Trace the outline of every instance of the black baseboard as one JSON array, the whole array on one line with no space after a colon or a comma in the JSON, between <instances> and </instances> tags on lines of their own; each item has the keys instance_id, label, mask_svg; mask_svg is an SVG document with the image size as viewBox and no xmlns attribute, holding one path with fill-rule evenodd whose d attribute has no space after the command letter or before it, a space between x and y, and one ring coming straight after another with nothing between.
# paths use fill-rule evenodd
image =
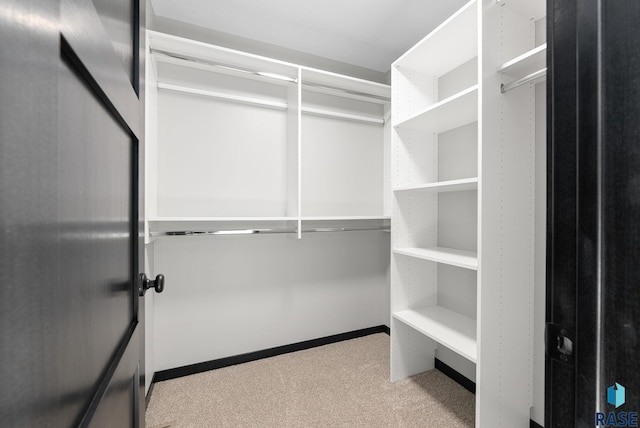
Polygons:
<instances>
[{"instance_id":1,"label":"black baseboard","mask_svg":"<svg viewBox=\"0 0 640 428\"><path fill-rule=\"evenodd\" d=\"M384 329L384 333L385 333L390 336L390 327L389 327L385 325L379 327L382 327Z\"/></svg>"},{"instance_id":2,"label":"black baseboard","mask_svg":"<svg viewBox=\"0 0 640 428\"><path fill-rule=\"evenodd\" d=\"M154 374L151 380L151 383L148 391L145 398L145 411L148 407L149 403L155 384L156 380L156 375Z\"/></svg>"},{"instance_id":3,"label":"black baseboard","mask_svg":"<svg viewBox=\"0 0 640 428\"><path fill-rule=\"evenodd\" d=\"M544 428L544 427L540 425L536 422L532 420L530 420L530 428Z\"/></svg>"},{"instance_id":4,"label":"black baseboard","mask_svg":"<svg viewBox=\"0 0 640 428\"><path fill-rule=\"evenodd\" d=\"M379 333L385 333L389 334L389 327L383 325L354 331L301 342L249 353L219 359L156 372L152 382L158 382L190 375L207 371L249 362L284 354L308 349L333 343L357 338Z\"/></svg>"},{"instance_id":5,"label":"black baseboard","mask_svg":"<svg viewBox=\"0 0 640 428\"><path fill-rule=\"evenodd\" d=\"M466 389L475 394L476 390L476 384L456 370L444 363L439 359L435 358L435 368L437 369L465 388Z\"/></svg>"}]
</instances>

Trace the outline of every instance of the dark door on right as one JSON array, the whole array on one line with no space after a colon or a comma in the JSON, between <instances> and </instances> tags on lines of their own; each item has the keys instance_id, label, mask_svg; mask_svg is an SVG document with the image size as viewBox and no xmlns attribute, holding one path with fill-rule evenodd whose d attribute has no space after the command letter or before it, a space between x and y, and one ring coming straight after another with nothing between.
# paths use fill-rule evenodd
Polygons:
<instances>
[{"instance_id":1,"label":"dark door on right","mask_svg":"<svg viewBox=\"0 0 640 428\"><path fill-rule=\"evenodd\" d=\"M545 427L633 426L633 412L640 412L640 179L640 3L636 0L586 0L582 1L548 0L548 204L547 267L547 333Z\"/></svg>"}]
</instances>

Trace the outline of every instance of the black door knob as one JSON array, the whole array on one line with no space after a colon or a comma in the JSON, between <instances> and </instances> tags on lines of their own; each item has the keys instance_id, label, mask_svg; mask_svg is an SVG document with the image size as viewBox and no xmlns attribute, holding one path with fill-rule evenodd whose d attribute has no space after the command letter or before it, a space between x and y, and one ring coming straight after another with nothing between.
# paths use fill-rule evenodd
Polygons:
<instances>
[{"instance_id":1,"label":"black door knob","mask_svg":"<svg viewBox=\"0 0 640 428\"><path fill-rule=\"evenodd\" d=\"M139 295L144 297L145 291L153 287L157 293L161 293L164 289L164 275L160 274L156 276L155 280L152 280L147 277L145 273L141 273L139 279Z\"/></svg>"}]
</instances>

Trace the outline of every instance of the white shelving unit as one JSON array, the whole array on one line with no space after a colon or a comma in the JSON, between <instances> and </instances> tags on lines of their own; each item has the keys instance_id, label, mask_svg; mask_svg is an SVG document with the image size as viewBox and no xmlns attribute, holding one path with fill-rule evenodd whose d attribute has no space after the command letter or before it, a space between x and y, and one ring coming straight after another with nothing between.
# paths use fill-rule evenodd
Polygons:
<instances>
[{"instance_id":1,"label":"white shelving unit","mask_svg":"<svg viewBox=\"0 0 640 428\"><path fill-rule=\"evenodd\" d=\"M158 371L247 353L389 323L388 284L390 205L390 86L240 52L149 30L147 95L146 182L147 189L146 254L149 275L165 274L167 286L162 294L147 293L147 308L153 308L148 334L153 340L154 370Z\"/></svg>"},{"instance_id":2,"label":"white shelving unit","mask_svg":"<svg viewBox=\"0 0 640 428\"><path fill-rule=\"evenodd\" d=\"M473 0L392 64L393 110L393 187L394 201L392 239L392 275L391 279L392 347L391 379L397 380L434 367L434 356L463 373L475 373L477 341L476 306L478 258L478 189L481 182L478 165L479 74L478 65L478 4ZM447 359L447 349L463 357L464 361Z\"/></svg>"},{"instance_id":3,"label":"white shelving unit","mask_svg":"<svg viewBox=\"0 0 640 428\"><path fill-rule=\"evenodd\" d=\"M535 102L532 88L542 77L528 78L545 68L546 47L540 37L545 2L537 0L472 0L392 64L392 186L393 190L391 288L391 380L396 381L432 368L436 357L476 383L476 427L528 426L533 399L533 328L535 159ZM543 399L534 405L544 407Z\"/></svg>"},{"instance_id":4,"label":"white shelving unit","mask_svg":"<svg viewBox=\"0 0 640 428\"><path fill-rule=\"evenodd\" d=\"M389 121L384 118L390 107L390 86L223 48L170 35L149 31L151 75L150 110L157 126L151 138L154 142L149 148L147 242L156 234L186 225L203 231L240 225L277 226L297 222L296 227L302 231L302 221L350 222L362 221L367 224L376 219L381 226L390 219L389 176Z\"/></svg>"}]
</instances>

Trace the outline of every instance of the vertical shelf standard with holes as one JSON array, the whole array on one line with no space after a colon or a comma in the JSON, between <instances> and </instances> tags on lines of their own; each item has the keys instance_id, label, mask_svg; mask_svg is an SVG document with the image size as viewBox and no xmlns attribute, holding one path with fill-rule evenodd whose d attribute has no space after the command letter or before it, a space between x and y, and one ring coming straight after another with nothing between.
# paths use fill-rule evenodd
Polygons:
<instances>
[{"instance_id":1,"label":"vertical shelf standard with holes","mask_svg":"<svg viewBox=\"0 0 640 428\"><path fill-rule=\"evenodd\" d=\"M482 118L482 198L481 225L483 259L479 280L482 290L478 297L482 318L480 331L478 378L493 379L499 376L500 382L492 382L485 388L504 409L499 411L503 421L511 421L510 426L524 425L531 418L540 423L544 422L544 346L542 342L544 325L544 302L536 294L544 296L545 231L546 121L546 87L544 83L546 64L546 2L542 0L483 0L482 9ZM479 413L477 426L496 426L497 410L489 408Z\"/></svg>"}]
</instances>

